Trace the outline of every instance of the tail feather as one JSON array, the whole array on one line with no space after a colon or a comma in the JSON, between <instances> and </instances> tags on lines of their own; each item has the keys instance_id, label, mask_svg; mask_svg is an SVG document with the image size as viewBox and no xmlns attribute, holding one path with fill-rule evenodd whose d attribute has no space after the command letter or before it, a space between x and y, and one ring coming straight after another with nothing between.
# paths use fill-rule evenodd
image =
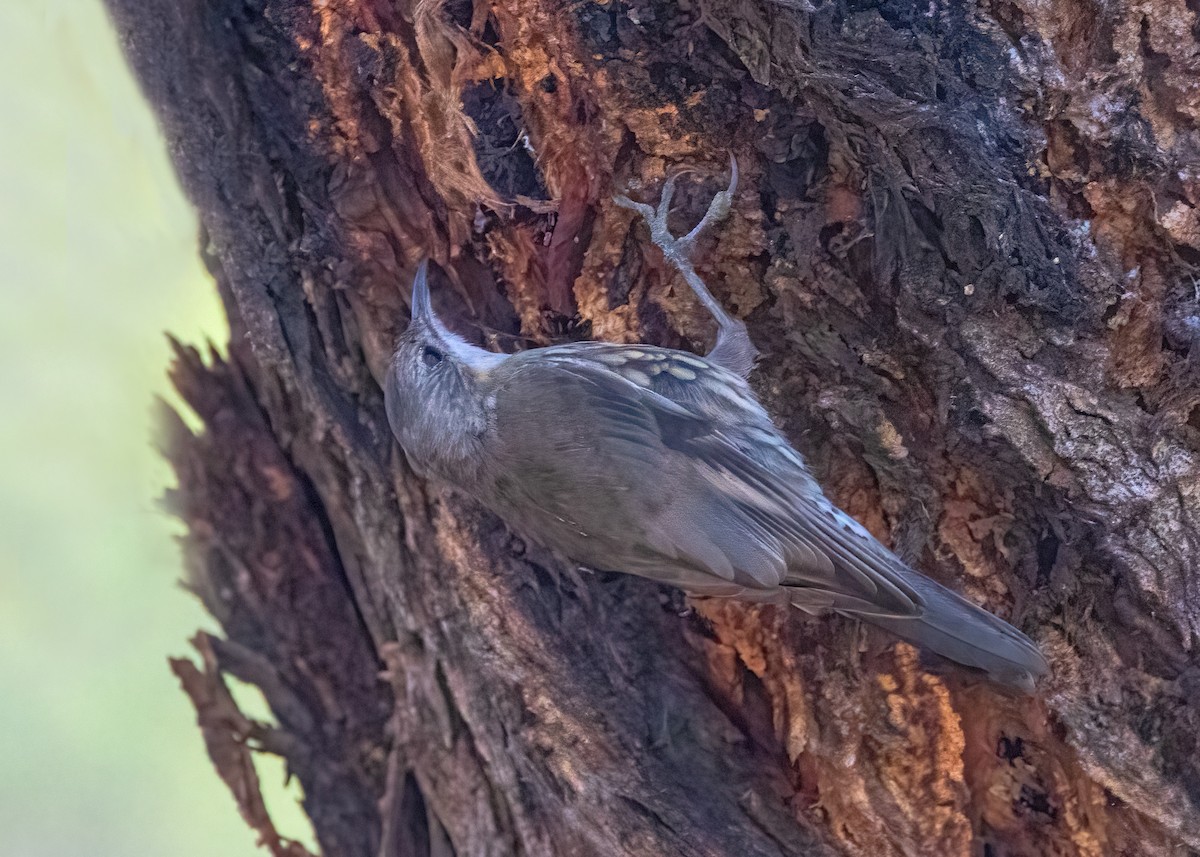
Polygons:
<instances>
[{"instance_id":1,"label":"tail feather","mask_svg":"<svg viewBox=\"0 0 1200 857\"><path fill-rule=\"evenodd\" d=\"M886 630L904 639L964 665L986 671L994 681L1032 692L1036 679L1048 673L1048 664L1036 644L1014 627L922 575L910 572L906 581L919 595L924 608L920 616L903 618L847 613Z\"/></svg>"}]
</instances>

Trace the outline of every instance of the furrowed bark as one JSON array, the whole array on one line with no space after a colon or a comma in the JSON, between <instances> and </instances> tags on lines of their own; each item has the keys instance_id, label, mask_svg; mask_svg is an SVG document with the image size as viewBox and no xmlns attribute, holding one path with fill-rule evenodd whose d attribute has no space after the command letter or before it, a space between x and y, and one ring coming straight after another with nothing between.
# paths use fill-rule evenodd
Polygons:
<instances>
[{"instance_id":1,"label":"furrowed bark","mask_svg":"<svg viewBox=\"0 0 1200 857\"><path fill-rule=\"evenodd\" d=\"M130 58L161 120L181 179L202 216L204 249L234 330L225 359L181 349L174 380L205 423L198 435L168 417L167 450L181 478L173 503L187 524L188 578L224 631L198 640L204 668L176 662L218 769L273 853L296 854L261 811L247 747L286 756L325 854L1176 855L1200 852L1200 288L1199 13L1184 2L920 4L722 0L573 3L521 0L390 3L361 0L216 0L175 4L107 0ZM698 218L733 152L744 175L731 218L708 243L702 272L720 299L746 321L762 356L752 382L835 500L913 563L1022 627L1043 645L1054 671L1035 698L1014 698L850 622L734 603L694 601L626 575L577 575L450 490L415 478L389 437L378 384L421 256L441 267L438 313L475 340L504 351L584 337L702 348L712 327L612 193L650 196L671 169L695 167L678 200L680 226ZM253 724L236 710L223 675L260 686L278 724Z\"/></svg>"}]
</instances>

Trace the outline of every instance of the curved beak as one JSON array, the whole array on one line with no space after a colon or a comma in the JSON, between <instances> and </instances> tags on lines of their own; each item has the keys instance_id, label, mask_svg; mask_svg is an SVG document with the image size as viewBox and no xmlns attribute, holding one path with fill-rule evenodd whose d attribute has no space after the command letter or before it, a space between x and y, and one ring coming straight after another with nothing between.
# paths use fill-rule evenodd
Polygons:
<instances>
[{"instance_id":1,"label":"curved beak","mask_svg":"<svg viewBox=\"0 0 1200 857\"><path fill-rule=\"evenodd\" d=\"M428 260L423 258L419 265L413 284L411 300L411 317L413 321L430 321L433 315L428 284Z\"/></svg>"}]
</instances>

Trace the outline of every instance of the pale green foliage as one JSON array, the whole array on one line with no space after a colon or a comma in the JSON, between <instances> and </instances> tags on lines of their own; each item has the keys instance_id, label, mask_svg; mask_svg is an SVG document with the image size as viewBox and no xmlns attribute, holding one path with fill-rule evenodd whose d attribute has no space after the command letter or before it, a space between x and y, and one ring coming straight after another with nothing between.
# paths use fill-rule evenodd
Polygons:
<instances>
[{"instance_id":1,"label":"pale green foliage","mask_svg":"<svg viewBox=\"0 0 1200 857\"><path fill-rule=\"evenodd\" d=\"M171 474L152 446L152 395L166 393L167 329L194 343L228 336L213 288L197 257L195 220L175 182L153 119L125 65L97 0L9 4L0 36L0 269L3 299L0 321L0 618L0 854L23 857L72 855L248 855L260 853L205 756L193 713L166 666L167 654L184 654L191 629L209 624L195 600L178 588L180 564L173 536L180 526L154 506ZM294 800L281 792L278 766L262 772L275 791L285 833L296 829Z\"/></svg>"}]
</instances>

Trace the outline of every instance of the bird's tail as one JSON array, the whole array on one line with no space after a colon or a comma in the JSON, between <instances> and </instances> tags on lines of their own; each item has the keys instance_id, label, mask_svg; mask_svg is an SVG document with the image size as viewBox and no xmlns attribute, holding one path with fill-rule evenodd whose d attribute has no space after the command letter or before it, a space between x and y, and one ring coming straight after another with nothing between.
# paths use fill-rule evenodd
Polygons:
<instances>
[{"instance_id":1,"label":"bird's tail","mask_svg":"<svg viewBox=\"0 0 1200 857\"><path fill-rule=\"evenodd\" d=\"M862 614L853 614L906 640L964 665L986 671L993 680L1031 692L1037 679L1049 672L1048 664L1035 643L1011 625L920 574L909 572L905 581L919 596L924 605L924 612L919 617L901 618Z\"/></svg>"}]
</instances>

